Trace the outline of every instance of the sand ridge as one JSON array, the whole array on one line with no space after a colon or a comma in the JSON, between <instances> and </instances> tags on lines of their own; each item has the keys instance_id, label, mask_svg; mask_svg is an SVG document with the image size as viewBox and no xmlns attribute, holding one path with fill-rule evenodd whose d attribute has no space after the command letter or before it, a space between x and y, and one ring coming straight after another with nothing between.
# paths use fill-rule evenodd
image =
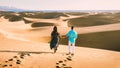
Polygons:
<instances>
[{"instance_id":1,"label":"sand ridge","mask_svg":"<svg viewBox=\"0 0 120 68\"><path fill-rule=\"evenodd\" d=\"M68 47L65 45L59 45L57 53L54 54L52 49L51 51L49 45L49 40L50 34L52 30L53 26L36 28L32 28L31 29L30 24L26 24L22 21L14 22L10 22L2 18L3 22L0 22L0 68L60 68L58 67L63 68L119 68L120 66L120 52L106 50L100 49L91 48L83 47L75 47L76 51L74 56L72 55L67 54L68 52ZM98 32L109 31L120 30L120 25L119 23L117 24L104 25L100 26L86 27L75 28L75 30L79 33L77 34L87 33ZM58 26L58 29L61 35L65 35L70 29L70 28L63 26ZM35 41L40 40L37 42ZM29 41L26 41L27 40Z\"/></svg>"},{"instance_id":2,"label":"sand ridge","mask_svg":"<svg viewBox=\"0 0 120 68\"><path fill-rule=\"evenodd\" d=\"M11 63L12 65L12 67L19 68L47 68L45 67L52 68L61 67L61 68L65 67L80 68L78 67L87 68L105 68L119 68L120 58L119 59L120 54L119 52L104 50L100 49L88 48L80 47L76 47L76 52L74 56L70 55L67 54L67 46L63 45L59 45L59 47L57 53L54 54L52 50L50 50L49 45L50 44L44 43L40 43L28 42L15 40L4 38L4 40L1 40L1 44L3 44L4 45L0 45L0 58L2 62L0 62L1 66L3 67L3 66L7 67L11 67ZM9 61L11 59L13 59L13 61ZM19 58L14 58L16 56ZM6 40L7 42L7 43L5 42ZM3 56L4 58L4 59L2 58ZM6 63L7 60L8 62Z\"/></svg>"}]
</instances>

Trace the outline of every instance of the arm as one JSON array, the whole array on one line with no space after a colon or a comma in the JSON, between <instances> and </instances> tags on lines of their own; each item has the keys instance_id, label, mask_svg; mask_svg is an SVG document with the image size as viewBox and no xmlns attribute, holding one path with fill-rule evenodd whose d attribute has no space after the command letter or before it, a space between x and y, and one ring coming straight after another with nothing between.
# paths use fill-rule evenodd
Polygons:
<instances>
[{"instance_id":1,"label":"arm","mask_svg":"<svg viewBox=\"0 0 120 68\"><path fill-rule=\"evenodd\" d=\"M77 39L77 36L78 38L77 32L75 32L75 39Z\"/></svg>"},{"instance_id":2,"label":"arm","mask_svg":"<svg viewBox=\"0 0 120 68\"><path fill-rule=\"evenodd\" d=\"M62 35L61 38L66 38L67 36L66 35Z\"/></svg>"}]
</instances>

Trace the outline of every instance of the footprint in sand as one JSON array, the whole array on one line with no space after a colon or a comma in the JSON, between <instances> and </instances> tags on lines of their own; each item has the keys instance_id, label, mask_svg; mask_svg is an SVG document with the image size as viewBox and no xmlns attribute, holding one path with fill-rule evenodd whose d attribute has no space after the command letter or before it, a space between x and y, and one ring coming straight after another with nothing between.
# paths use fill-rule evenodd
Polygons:
<instances>
[{"instance_id":1,"label":"footprint in sand","mask_svg":"<svg viewBox=\"0 0 120 68\"><path fill-rule=\"evenodd\" d=\"M16 64L21 64L21 63L17 61Z\"/></svg>"},{"instance_id":2,"label":"footprint in sand","mask_svg":"<svg viewBox=\"0 0 120 68\"><path fill-rule=\"evenodd\" d=\"M22 59L24 59L25 55L21 54L19 57Z\"/></svg>"},{"instance_id":3,"label":"footprint in sand","mask_svg":"<svg viewBox=\"0 0 120 68\"><path fill-rule=\"evenodd\" d=\"M73 68L71 67L63 67L66 68Z\"/></svg>"},{"instance_id":4,"label":"footprint in sand","mask_svg":"<svg viewBox=\"0 0 120 68\"><path fill-rule=\"evenodd\" d=\"M12 64L10 63L14 62L12 58L10 60L9 58L6 62L5 60L3 64L0 65L3 67L10 67L8 66L12 67Z\"/></svg>"},{"instance_id":5,"label":"footprint in sand","mask_svg":"<svg viewBox=\"0 0 120 68\"><path fill-rule=\"evenodd\" d=\"M56 68L61 68L63 63L63 61L58 61L56 64Z\"/></svg>"},{"instance_id":6,"label":"footprint in sand","mask_svg":"<svg viewBox=\"0 0 120 68\"><path fill-rule=\"evenodd\" d=\"M13 58L17 58L17 56L13 56Z\"/></svg>"},{"instance_id":7,"label":"footprint in sand","mask_svg":"<svg viewBox=\"0 0 120 68\"><path fill-rule=\"evenodd\" d=\"M21 59L25 59L25 56L32 56L28 53L18 53L18 56L14 55L16 56L12 56L14 57L7 60L3 62L5 63L0 64L0 68L7 67L13 67L14 63L17 64L15 65L21 64L22 60L21 62Z\"/></svg>"},{"instance_id":8,"label":"footprint in sand","mask_svg":"<svg viewBox=\"0 0 120 68\"><path fill-rule=\"evenodd\" d=\"M9 64L10 67L12 67L12 64Z\"/></svg>"},{"instance_id":9,"label":"footprint in sand","mask_svg":"<svg viewBox=\"0 0 120 68\"><path fill-rule=\"evenodd\" d=\"M24 57L22 56L19 57L22 59L24 59Z\"/></svg>"},{"instance_id":10,"label":"footprint in sand","mask_svg":"<svg viewBox=\"0 0 120 68\"><path fill-rule=\"evenodd\" d=\"M59 65L59 63L56 63L56 65Z\"/></svg>"},{"instance_id":11,"label":"footprint in sand","mask_svg":"<svg viewBox=\"0 0 120 68\"><path fill-rule=\"evenodd\" d=\"M67 55L66 59L62 60L64 61L61 60L56 63L56 68L71 68L73 67L66 65L70 62L68 61L72 61L72 56L73 58L74 54L68 54L67 52L66 57Z\"/></svg>"},{"instance_id":12,"label":"footprint in sand","mask_svg":"<svg viewBox=\"0 0 120 68\"><path fill-rule=\"evenodd\" d=\"M63 63L63 61L59 61L59 63Z\"/></svg>"},{"instance_id":13,"label":"footprint in sand","mask_svg":"<svg viewBox=\"0 0 120 68\"><path fill-rule=\"evenodd\" d=\"M13 59L9 59L8 61L13 61Z\"/></svg>"},{"instance_id":14,"label":"footprint in sand","mask_svg":"<svg viewBox=\"0 0 120 68\"><path fill-rule=\"evenodd\" d=\"M66 59L70 61L72 61L72 59L68 57Z\"/></svg>"},{"instance_id":15,"label":"footprint in sand","mask_svg":"<svg viewBox=\"0 0 120 68\"><path fill-rule=\"evenodd\" d=\"M17 59L16 64L21 64L21 62L22 61L18 60Z\"/></svg>"},{"instance_id":16,"label":"footprint in sand","mask_svg":"<svg viewBox=\"0 0 120 68\"><path fill-rule=\"evenodd\" d=\"M68 56L68 58L73 58L70 56Z\"/></svg>"},{"instance_id":17,"label":"footprint in sand","mask_svg":"<svg viewBox=\"0 0 120 68\"><path fill-rule=\"evenodd\" d=\"M62 66L66 66L66 64L62 64Z\"/></svg>"},{"instance_id":18,"label":"footprint in sand","mask_svg":"<svg viewBox=\"0 0 120 68\"><path fill-rule=\"evenodd\" d=\"M29 53L26 55L31 56Z\"/></svg>"},{"instance_id":19,"label":"footprint in sand","mask_svg":"<svg viewBox=\"0 0 120 68\"><path fill-rule=\"evenodd\" d=\"M66 55L71 55L68 53L66 53Z\"/></svg>"},{"instance_id":20,"label":"footprint in sand","mask_svg":"<svg viewBox=\"0 0 120 68\"><path fill-rule=\"evenodd\" d=\"M56 68L62 68L60 66L56 66Z\"/></svg>"},{"instance_id":21,"label":"footprint in sand","mask_svg":"<svg viewBox=\"0 0 120 68\"><path fill-rule=\"evenodd\" d=\"M66 55L74 56L74 54L72 54L66 53Z\"/></svg>"},{"instance_id":22,"label":"footprint in sand","mask_svg":"<svg viewBox=\"0 0 120 68\"><path fill-rule=\"evenodd\" d=\"M3 67L7 67L9 65L3 65Z\"/></svg>"},{"instance_id":23,"label":"footprint in sand","mask_svg":"<svg viewBox=\"0 0 120 68\"><path fill-rule=\"evenodd\" d=\"M65 62L67 62L66 58L64 61Z\"/></svg>"},{"instance_id":24,"label":"footprint in sand","mask_svg":"<svg viewBox=\"0 0 120 68\"><path fill-rule=\"evenodd\" d=\"M73 58L74 54L71 54L67 55L66 53L67 57L66 59L69 61L72 61L72 56Z\"/></svg>"},{"instance_id":25,"label":"footprint in sand","mask_svg":"<svg viewBox=\"0 0 120 68\"><path fill-rule=\"evenodd\" d=\"M8 63L8 61L5 61L5 63Z\"/></svg>"}]
</instances>

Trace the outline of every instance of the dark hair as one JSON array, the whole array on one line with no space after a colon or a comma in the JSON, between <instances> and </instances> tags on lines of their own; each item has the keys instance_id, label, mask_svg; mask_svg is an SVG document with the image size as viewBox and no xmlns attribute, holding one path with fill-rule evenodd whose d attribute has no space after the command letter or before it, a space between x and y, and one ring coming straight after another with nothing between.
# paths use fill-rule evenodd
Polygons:
<instances>
[{"instance_id":1,"label":"dark hair","mask_svg":"<svg viewBox=\"0 0 120 68\"><path fill-rule=\"evenodd\" d=\"M53 31L56 32L57 32L57 28L58 27L54 26Z\"/></svg>"},{"instance_id":2,"label":"dark hair","mask_svg":"<svg viewBox=\"0 0 120 68\"><path fill-rule=\"evenodd\" d=\"M72 25L71 27L72 31L74 28Z\"/></svg>"},{"instance_id":3,"label":"dark hair","mask_svg":"<svg viewBox=\"0 0 120 68\"><path fill-rule=\"evenodd\" d=\"M51 34L52 37L54 34L60 35L59 34L57 31L57 27L55 26L54 25L53 30Z\"/></svg>"}]
</instances>

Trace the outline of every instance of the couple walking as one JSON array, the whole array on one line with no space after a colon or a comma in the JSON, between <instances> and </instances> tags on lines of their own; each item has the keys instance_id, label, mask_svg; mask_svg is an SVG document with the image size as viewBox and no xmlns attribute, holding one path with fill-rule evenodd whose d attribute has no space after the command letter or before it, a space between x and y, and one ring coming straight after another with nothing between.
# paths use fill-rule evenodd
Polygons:
<instances>
[{"instance_id":1,"label":"couple walking","mask_svg":"<svg viewBox=\"0 0 120 68\"><path fill-rule=\"evenodd\" d=\"M70 31L64 36L62 36L63 38L67 37L68 39L68 48L69 54L74 54L75 52L75 41L77 38L77 32L75 31L73 26L72 26ZM55 25L51 34L50 48L53 49L54 49L54 53L56 53L58 45L60 35L57 30L57 27Z\"/></svg>"}]
</instances>

